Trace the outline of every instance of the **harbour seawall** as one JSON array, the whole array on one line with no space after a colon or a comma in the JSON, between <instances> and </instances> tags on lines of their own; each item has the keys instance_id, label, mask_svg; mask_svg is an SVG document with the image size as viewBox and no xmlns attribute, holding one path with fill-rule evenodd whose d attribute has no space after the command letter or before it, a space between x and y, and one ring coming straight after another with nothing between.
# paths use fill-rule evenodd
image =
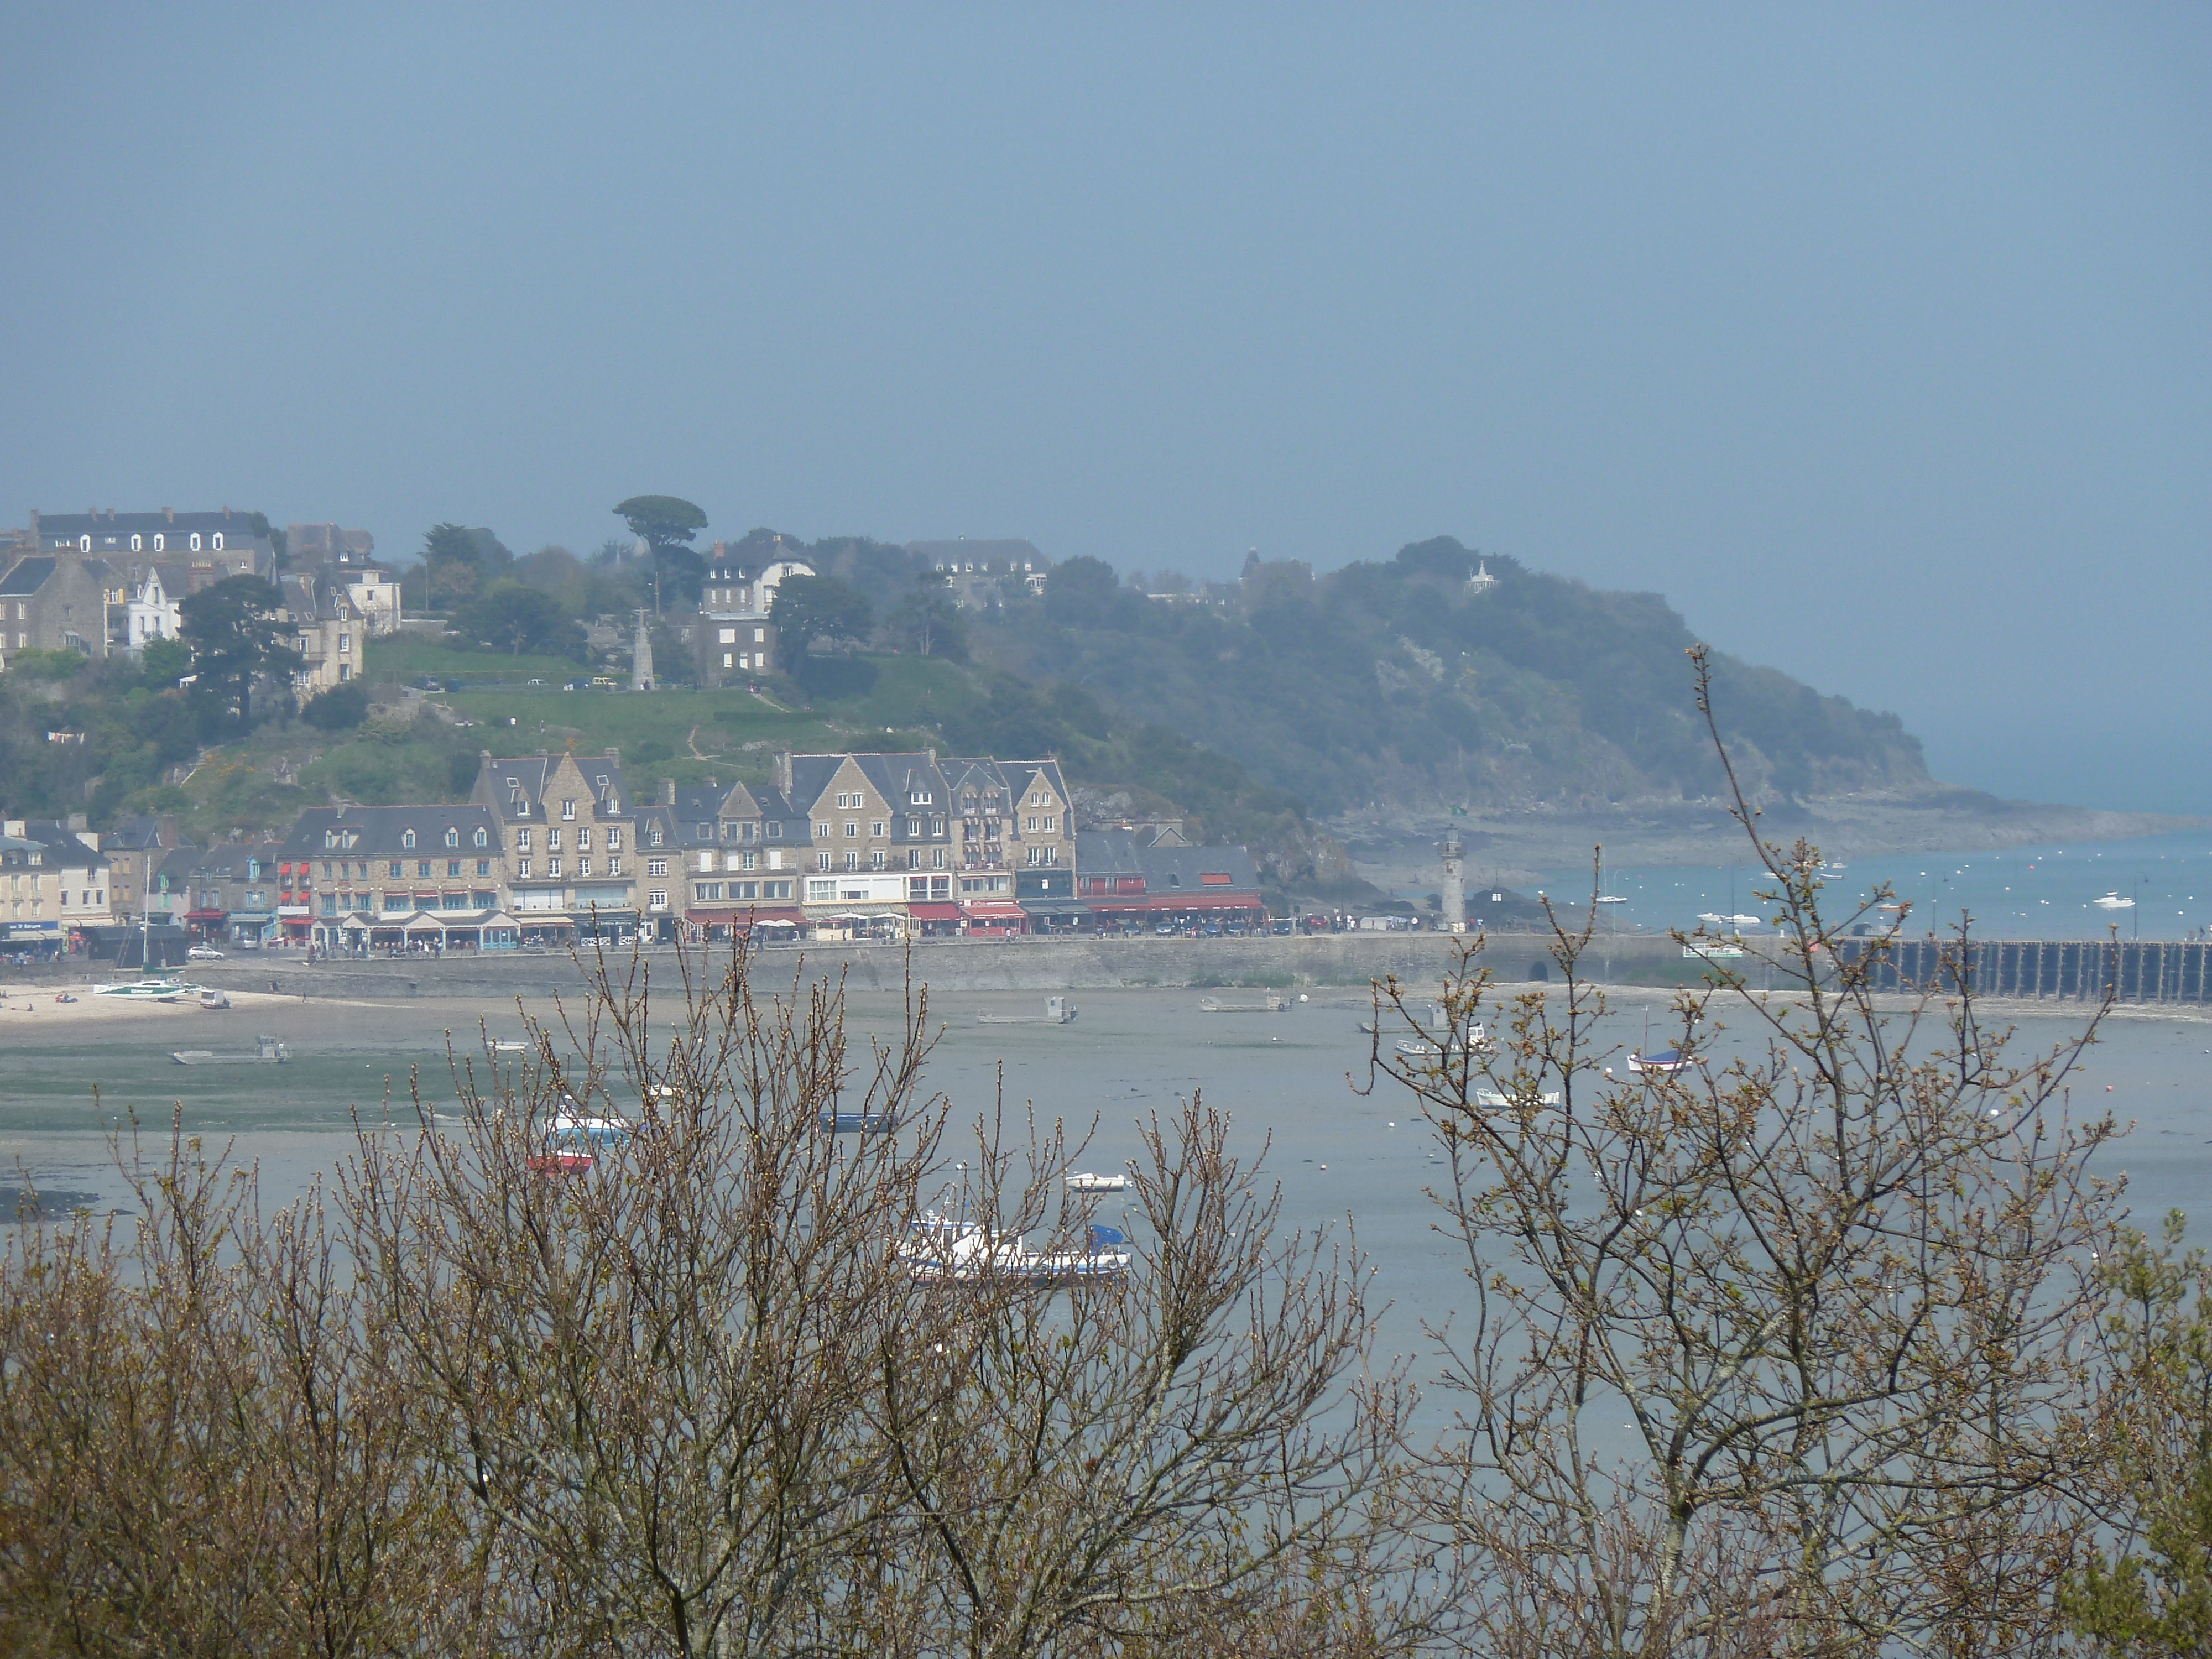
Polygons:
<instances>
[{"instance_id":1,"label":"harbour seawall","mask_svg":"<svg viewBox=\"0 0 2212 1659\"><path fill-rule=\"evenodd\" d=\"M1437 933L1380 933L1241 939L1141 939L926 944L911 950L865 944L763 948L754 957L756 981L769 986L804 971L808 978L842 975L854 991L896 992L908 975L941 992L1048 992L1133 988L1296 988L1364 985L1389 975L1413 983L1435 982L1453 960L1455 940ZM347 1000L448 997L467 999L574 994L584 984L584 970L563 951L526 951L472 957L307 963L288 954L239 957L191 969L194 981L228 988ZM1590 960L1598 977L1650 984L1690 982L1698 970L1667 939L1623 938ZM1501 979L1524 980L1546 957L1543 938L1531 934L1492 935L1485 958ZM680 969L673 949L641 952L640 960L657 986L674 985ZM627 951L608 957L618 981L629 972ZM717 952L709 961L717 973L727 957Z\"/></svg>"},{"instance_id":2,"label":"harbour seawall","mask_svg":"<svg viewBox=\"0 0 2212 1659\"><path fill-rule=\"evenodd\" d=\"M897 993L908 975L943 993L1045 993L1123 988L1295 988L1363 986L1391 975L1415 988L1437 983L1454 959L1457 941L1443 934L1407 933L1329 934L1310 938L1062 939L925 942L912 948L860 944L767 947L754 953L757 983L788 983L794 975L842 977L855 992ZM183 971L195 984L342 1000L534 998L580 992L591 963L553 950L308 963L290 952L235 952L222 963L194 963ZM1984 995L2033 1000L2092 1001L2112 983L2122 1003L2212 1004L2212 944L2202 941L1978 941L1969 970ZM1664 937L1598 935L1583 960L1583 971L1596 982L1659 988L1696 985L1709 968ZM1955 946L1930 940L1896 940L1874 975L1876 989L1900 993L1922 985L1955 986ZM1553 977L1545 935L1505 931L1489 935L1482 961L1501 981ZM0 969L0 988L80 987L117 978L113 965L73 960ZM1789 982L1761 959L1759 943L1747 937L1745 955L1732 964L1755 988L1775 988ZM659 987L679 982L678 952L665 947L641 951L638 962ZM630 971L629 953L610 951L607 963L619 981ZM703 957L706 970L718 977L727 957L726 946ZM1872 943L1852 939L1845 951L1866 950Z\"/></svg>"}]
</instances>

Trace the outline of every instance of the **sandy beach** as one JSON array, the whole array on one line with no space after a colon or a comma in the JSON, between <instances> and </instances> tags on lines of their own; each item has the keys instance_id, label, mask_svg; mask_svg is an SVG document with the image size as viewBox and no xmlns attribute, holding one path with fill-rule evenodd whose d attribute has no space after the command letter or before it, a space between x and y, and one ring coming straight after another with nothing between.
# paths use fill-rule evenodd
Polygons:
<instances>
[{"instance_id":1,"label":"sandy beach","mask_svg":"<svg viewBox=\"0 0 2212 1659\"><path fill-rule=\"evenodd\" d=\"M33 1028L46 1030L177 1021L200 1024L214 1030L227 1018L234 1024L240 1018L264 1007L297 1007L301 998L233 990L227 993L233 1007L228 1010L202 1010L192 994L172 1004L95 994L94 986L22 985L8 988L0 996L0 1032Z\"/></svg>"}]
</instances>

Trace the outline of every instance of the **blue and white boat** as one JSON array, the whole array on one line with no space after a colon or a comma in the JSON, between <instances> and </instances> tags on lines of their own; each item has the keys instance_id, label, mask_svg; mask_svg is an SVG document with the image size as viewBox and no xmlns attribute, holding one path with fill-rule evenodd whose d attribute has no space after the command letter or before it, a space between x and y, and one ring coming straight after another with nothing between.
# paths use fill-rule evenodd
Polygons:
<instances>
[{"instance_id":1,"label":"blue and white boat","mask_svg":"<svg viewBox=\"0 0 2212 1659\"><path fill-rule=\"evenodd\" d=\"M1054 1285L1091 1281L1118 1281L1128 1274L1133 1259L1121 1232L1098 1224L1089 1227L1085 1249L1045 1253L1030 1249L1018 1236L996 1232L979 1222L956 1218L933 1208L912 1221L896 1249L909 1273L919 1282Z\"/></svg>"},{"instance_id":2,"label":"blue and white boat","mask_svg":"<svg viewBox=\"0 0 2212 1659\"><path fill-rule=\"evenodd\" d=\"M825 1108L819 1114L818 1121L821 1127L834 1133L887 1133L897 1128L899 1119L895 1112L843 1111Z\"/></svg>"}]
</instances>

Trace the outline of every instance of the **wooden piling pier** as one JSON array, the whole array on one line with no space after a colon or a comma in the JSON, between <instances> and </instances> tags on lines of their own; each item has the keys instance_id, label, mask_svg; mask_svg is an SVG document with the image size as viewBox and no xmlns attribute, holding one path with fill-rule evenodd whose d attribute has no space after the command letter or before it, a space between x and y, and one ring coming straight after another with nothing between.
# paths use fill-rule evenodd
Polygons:
<instances>
[{"instance_id":1,"label":"wooden piling pier","mask_svg":"<svg viewBox=\"0 0 2212 1659\"><path fill-rule=\"evenodd\" d=\"M1882 990L1958 989L1962 979L1983 996L2039 1000L2097 1000L2111 985L2122 1001L2189 1003L2212 1002L2212 942L1976 939L1962 950L1956 940L1922 938L1852 939L1838 944L1839 962L1869 961L1874 988Z\"/></svg>"}]
</instances>

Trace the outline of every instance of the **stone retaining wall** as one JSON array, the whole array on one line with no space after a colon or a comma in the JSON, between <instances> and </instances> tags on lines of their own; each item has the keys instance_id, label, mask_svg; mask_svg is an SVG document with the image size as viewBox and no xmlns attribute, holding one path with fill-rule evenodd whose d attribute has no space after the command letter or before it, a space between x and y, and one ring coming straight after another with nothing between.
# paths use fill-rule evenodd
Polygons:
<instances>
[{"instance_id":1,"label":"stone retaining wall","mask_svg":"<svg viewBox=\"0 0 2212 1659\"><path fill-rule=\"evenodd\" d=\"M1431 933L1381 933L1237 939L1134 939L921 944L908 953L895 945L836 945L767 948L756 954L756 973L764 985L790 978L803 963L809 977L842 973L854 990L896 991L908 973L942 991L1044 992L1129 988L1295 988L1362 984L1392 973L1411 982L1437 980L1452 959L1454 940ZM353 1000L418 997L495 998L575 992L583 981L577 965L562 951L530 951L433 958L307 963L288 953L243 957L191 968L195 981L232 988ZM1597 945L1587 963L1595 978L1646 983L1688 982L1699 965L1682 961L1679 948L1662 939L1636 938ZM1547 959L1540 936L1508 933L1490 938L1486 960L1501 979L1523 980ZM644 951L641 959L657 982L672 983L678 970L673 950ZM617 976L628 972L625 952L609 956Z\"/></svg>"}]
</instances>

